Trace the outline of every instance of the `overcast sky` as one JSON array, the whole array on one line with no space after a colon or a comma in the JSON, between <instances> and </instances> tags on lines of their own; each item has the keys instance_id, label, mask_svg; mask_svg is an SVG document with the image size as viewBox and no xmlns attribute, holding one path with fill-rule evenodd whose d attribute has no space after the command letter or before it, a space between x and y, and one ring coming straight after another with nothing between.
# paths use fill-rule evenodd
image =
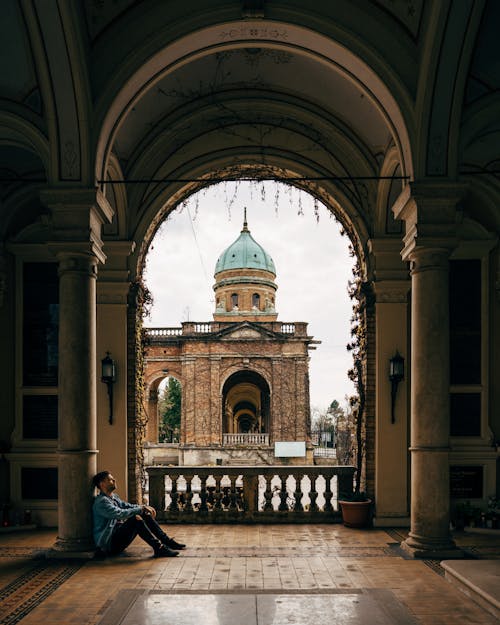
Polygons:
<instances>
[{"instance_id":1,"label":"overcast sky","mask_svg":"<svg viewBox=\"0 0 500 625\"><path fill-rule=\"evenodd\" d=\"M347 283L351 276L353 261L348 252L348 237L341 237L339 226L323 205L319 203L319 222L316 218L313 199L308 194L275 182L258 183L229 182L215 185L191 197L189 202L177 209L162 225L152 243L147 259L145 278L154 300L151 316L145 321L147 327L177 327L183 321L211 322L214 310L213 273L218 256L239 236L243 222L243 210L246 205L249 230L253 237L273 257L277 274L276 308L279 322L305 321L309 323L308 333L323 342L310 355L310 384L311 406L325 410L334 398L344 404L344 395L353 393L353 386L346 376L352 360L345 347L349 340L351 304L347 294Z\"/></svg>"}]
</instances>

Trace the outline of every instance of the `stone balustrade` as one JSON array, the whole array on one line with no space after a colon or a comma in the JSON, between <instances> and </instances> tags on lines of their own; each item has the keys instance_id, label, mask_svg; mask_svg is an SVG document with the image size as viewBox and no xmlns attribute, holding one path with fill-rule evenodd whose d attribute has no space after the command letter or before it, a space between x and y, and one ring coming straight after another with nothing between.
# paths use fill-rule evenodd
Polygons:
<instances>
[{"instance_id":1,"label":"stone balustrade","mask_svg":"<svg viewBox=\"0 0 500 625\"><path fill-rule=\"evenodd\" d=\"M269 434L265 433L223 433L223 446L238 445L260 445L269 446Z\"/></svg>"},{"instance_id":2,"label":"stone balustrade","mask_svg":"<svg viewBox=\"0 0 500 625\"><path fill-rule=\"evenodd\" d=\"M152 343L160 343L164 340L171 340L181 336L196 336L202 334L214 334L234 324L234 322L183 322L181 327L170 327L144 328L145 337ZM307 323L303 322L259 322L260 325L273 331L291 336L302 337L307 336Z\"/></svg>"},{"instance_id":3,"label":"stone balustrade","mask_svg":"<svg viewBox=\"0 0 500 625\"><path fill-rule=\"evenodd\" d=\"M272 523L281 522L292 523L340 521L341 516L338 504L339 493L352 493L354 466L268 466L205 466L147 467L149 482L149 502L157 511L157 518L160 522L191 523L209 523L240 522Z\"/></svg>"}]
</instances>

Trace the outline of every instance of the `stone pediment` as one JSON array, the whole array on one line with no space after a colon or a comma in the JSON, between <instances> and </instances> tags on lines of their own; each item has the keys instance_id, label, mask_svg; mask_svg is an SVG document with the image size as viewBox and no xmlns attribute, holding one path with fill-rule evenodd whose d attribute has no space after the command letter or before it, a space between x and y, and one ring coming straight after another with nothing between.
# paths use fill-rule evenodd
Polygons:
<instances>
[{"instance_id":1,"label":"stone pediment","mask_svg":"<svg viewBox=\"0 0 500 625\"><path fill-rule=\"evenodd\" d=\"M233 331L225 336L225 338L232 338L236 339L245 338L261 338L262 334L252 328L247 327L243 327Z\"/></svg>"},{"instance_id":2,"label":"stone pediment","mask_svg":"<svg viewBox=\"0 0 500 625\"><path fill-rule=\"evenodd\" d=\"M218 338L228 340L255 339L260 339L275 338L277 337L276 333L266 328L260 327L256 324L246 322L236 324L232 327L226 328L218 333Z\"/></svg>"}]
</instances>

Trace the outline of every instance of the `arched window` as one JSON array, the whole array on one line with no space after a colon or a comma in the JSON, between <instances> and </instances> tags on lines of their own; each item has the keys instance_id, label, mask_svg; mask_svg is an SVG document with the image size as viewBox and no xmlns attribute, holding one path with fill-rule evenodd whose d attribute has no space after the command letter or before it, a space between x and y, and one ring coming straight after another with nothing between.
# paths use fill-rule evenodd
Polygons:
<instances>
[{"instance_id":1,"label":"arched window","mask_svg":"<svg viewBox=\"0 0 500 625\"><path fill-rule=\"evenodd\" d=\"M238 294L234 293L231 296L231 300L232 308L238 307Z\"/></svg>"},{"instance_id":2,"label":"arched window","mask_svg":"<svg viewBox=\"0 0 500 625\"><path fill-rule=\"evenodd\" d=\"M255 308L260 309L260 296L258 293L254 293L252 296L252 307Z\"/></svg>"}]
</instances>

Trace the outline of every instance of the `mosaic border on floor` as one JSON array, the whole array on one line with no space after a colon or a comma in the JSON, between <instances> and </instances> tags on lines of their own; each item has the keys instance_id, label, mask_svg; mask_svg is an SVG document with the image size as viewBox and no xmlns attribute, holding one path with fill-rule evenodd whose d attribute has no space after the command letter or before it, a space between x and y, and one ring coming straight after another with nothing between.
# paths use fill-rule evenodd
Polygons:
<instances>
[{"instance_id":1,"label":"mosaic border on floor","mask_svg":"<svg viewBox=\"0 0 500 625\"><path fill-rule=\"evenodd\" d=\"M45 556L47 549L40 548L26 547L20 547L9 546L5 547L0 547L0 558L18 558L41 559L45 559Z\"/></svg>"},{"instance_id":2,"label":"mosaic border on floor","mask_svg":"<svg viewBox=\"0 0 500 625\"><path fill-rule=\"evenodd\" d=\"M77 561L63 562L46 561L37 563L33 568L16 578L0 590L0 603L2 614L1 625L15 625L56 590L75 573L80 569L82 563Z\"/></svg>"}]
</instances>

